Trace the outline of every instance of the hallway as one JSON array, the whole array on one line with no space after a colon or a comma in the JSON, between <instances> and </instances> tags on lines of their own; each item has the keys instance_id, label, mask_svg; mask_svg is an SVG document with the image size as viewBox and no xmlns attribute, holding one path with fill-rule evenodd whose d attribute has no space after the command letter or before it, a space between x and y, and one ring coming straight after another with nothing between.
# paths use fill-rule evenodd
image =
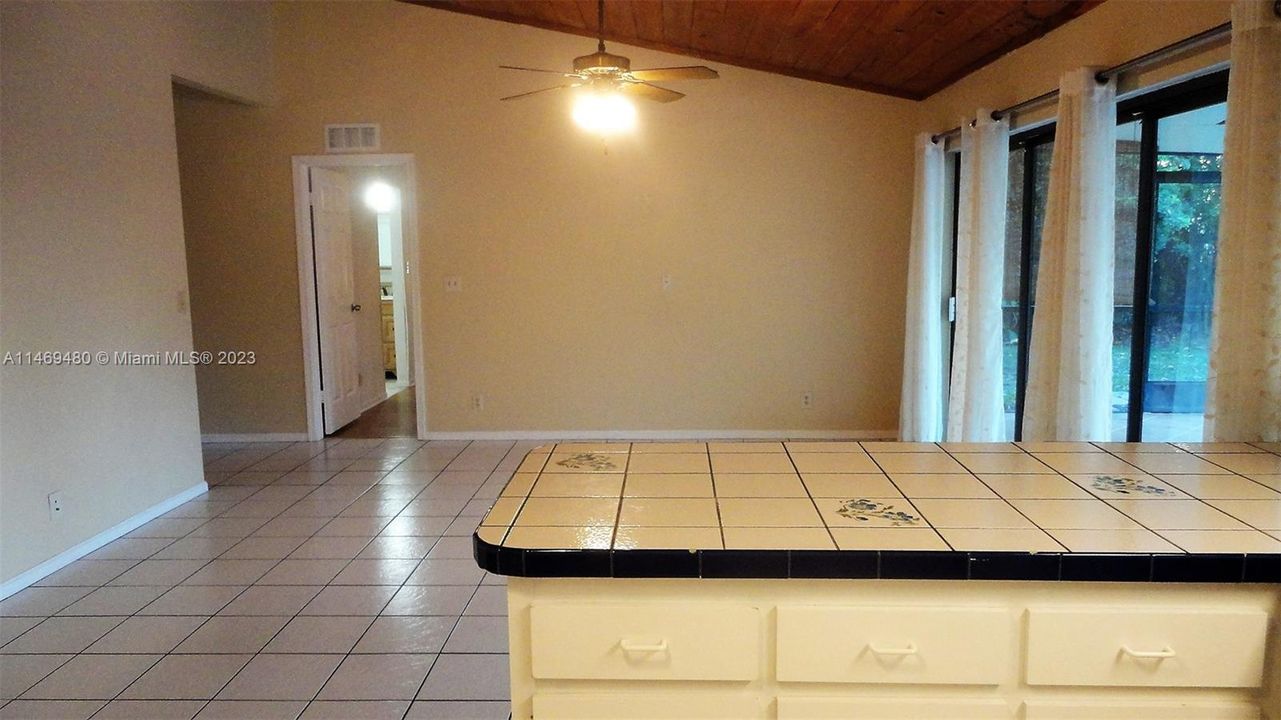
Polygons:
<instances>
[{"instance_id":1,"label":"hallway","mask_svg":"<svg viewBox=\"0 0 1281 720\"><path fill-rule=\"evenodd\" d=\"M389 438L416 438L416 396L414 387L409 387L399 392L361 414L358 419L328 436L334 438L352 439Z\"/></svg>"}]
</instances>

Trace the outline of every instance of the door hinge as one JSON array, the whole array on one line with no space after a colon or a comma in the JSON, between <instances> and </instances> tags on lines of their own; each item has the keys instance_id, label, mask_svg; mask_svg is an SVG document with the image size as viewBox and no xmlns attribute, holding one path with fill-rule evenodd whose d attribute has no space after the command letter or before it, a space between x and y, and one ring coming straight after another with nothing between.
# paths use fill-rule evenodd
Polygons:
<instances>
[{"instance_id":1,"label":"door hinge","mask_svg":"<svg viewBox=\"0 0 1281 720\"><path fill-rule=\"evenodd\" d=\"M955 295L948 298L947 307L948 322L956 322L956 308L957 304Z\"/></svg>"}]
</instances>

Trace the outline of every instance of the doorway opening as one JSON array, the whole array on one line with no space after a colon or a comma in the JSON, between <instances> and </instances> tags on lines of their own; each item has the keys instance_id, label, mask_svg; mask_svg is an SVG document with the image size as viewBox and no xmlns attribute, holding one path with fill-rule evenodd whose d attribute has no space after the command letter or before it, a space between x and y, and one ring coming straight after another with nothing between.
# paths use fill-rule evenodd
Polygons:
<instances>
[{"instance_id":1,"label":"doorway opening","mask_svg":"<svg viewBox=\"0 0 1281 720\"><path fill-rule=\"evenodd\" d=\"M417 285L411 262L417 255L415 166L411 155L295 156L294 175L308 426L308 437L421 437L427 432Z\"/></svg>"}]
</instances>

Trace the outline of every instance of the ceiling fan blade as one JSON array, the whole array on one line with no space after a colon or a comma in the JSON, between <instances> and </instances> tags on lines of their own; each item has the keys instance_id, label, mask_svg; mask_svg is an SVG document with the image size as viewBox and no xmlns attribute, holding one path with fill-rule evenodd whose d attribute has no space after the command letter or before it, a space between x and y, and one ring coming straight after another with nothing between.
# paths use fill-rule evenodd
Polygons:
<instances>
[{"instance_id":1,"label":"ceiling fan blade","mask_svg":"<svg viewBox=\"0 0 1281 720\"><path fill-rule=\"evenodd\" d=\"M649 82L655 81L659 82L683 80L705 80L716 79L720 76L717 71L705 66L686 66L684 67L676 67L645 69L632 71L630 75L638 80Z\"/></svg>"},{"instance_id":2,"label":"ceiling fan blade","mask_svg":"<svg viewBox=\"0 0 1281 720\"><path fill-rule=\"evenodd\" d=\"M675 101L683 98L685 94L643 82L625 82L620 88L621 92L649 100L666 103Z\"/></svg>"},{"instance_id":3,"label":"ceiling fan blade","mask_svg":"<svg viewBox=\"0 0 1281 720\"><path fill-rule=\"evenodd\" d=\"M569 89L578 85L559 85L550 87L500 98L500 101L506 101L524 98L529 96L551 91Z\"/></svg>"},{"instance_id":4,"label":"ceiling fan blade","mask_svg":"<svg viewBox=\"0 0 1281 720\"><path fill-rule=\"evenodd\" d=\"M559 75L564 76L572 76L572 73L566 73L562 71L533 68L517 66L500 65L499 68L542 73Z\"/></svg>"}]
</instances>

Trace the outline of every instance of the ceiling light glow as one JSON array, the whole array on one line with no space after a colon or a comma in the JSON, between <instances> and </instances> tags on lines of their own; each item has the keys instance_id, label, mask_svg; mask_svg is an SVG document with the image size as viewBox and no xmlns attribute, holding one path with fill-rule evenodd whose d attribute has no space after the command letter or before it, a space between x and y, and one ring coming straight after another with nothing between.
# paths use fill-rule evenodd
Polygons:
<instances>
[{"instance_id":1,"label":"ceiling light glow","mask_svg":"<svg viewBox=\"0 0 1281 720\"><path fill-rule=\"evenodd\" d=\"M398 199L398 191L386 182L374 181L368 185L363 195L363 200L370 210L376 213L390 213L396 208Z\"/></svg>"},{"instance_id":2,"label":"ceiling light glow","mask_svg":"<svg viewBox=\"0 0 1281 720\"><path fill-rule=\"evenodd\" d=\"M576 124L586 131L602 135L610 135L633 130L636 126L637 112L630 100L615 92L587 92L579 95L574 104L572 116Z\"/></svg>"}]
</instances>

